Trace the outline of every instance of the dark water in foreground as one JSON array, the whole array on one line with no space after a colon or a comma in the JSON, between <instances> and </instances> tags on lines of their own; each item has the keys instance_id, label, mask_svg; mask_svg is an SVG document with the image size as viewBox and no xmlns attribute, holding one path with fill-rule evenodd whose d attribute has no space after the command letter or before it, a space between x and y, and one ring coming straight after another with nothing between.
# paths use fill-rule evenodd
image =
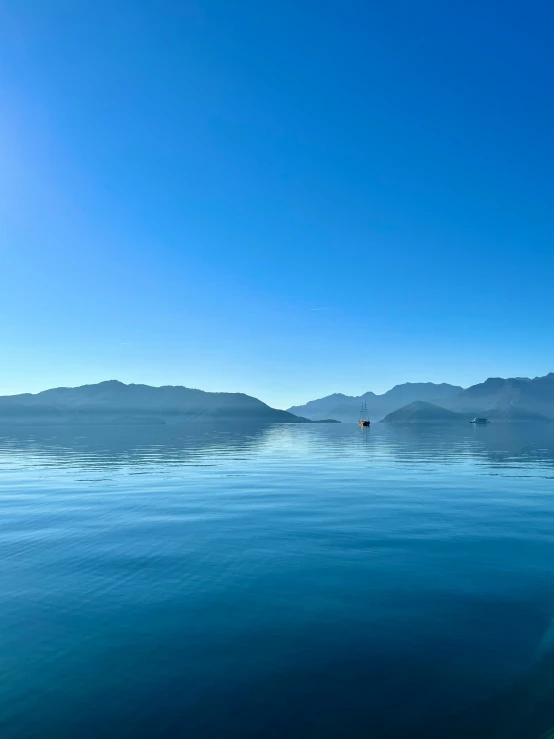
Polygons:
<instances>
[{"instance_id":1,"label":"dark water in foreground","mask_svg":"<svg viewBox=\"0 0 554 739\"><path fill-rule=\"evenodd\" d=\"M544 424L474 426L458 427L276 426L261 428L0 428L0 733L1 737L310 737L539 737L554 725L554 427Z\"/></svg>"}]
</instances>

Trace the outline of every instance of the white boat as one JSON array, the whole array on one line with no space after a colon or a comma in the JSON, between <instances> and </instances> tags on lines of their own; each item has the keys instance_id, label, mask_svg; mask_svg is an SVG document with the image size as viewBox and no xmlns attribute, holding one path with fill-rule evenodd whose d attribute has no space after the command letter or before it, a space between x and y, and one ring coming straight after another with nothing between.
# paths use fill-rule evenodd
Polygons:
<instances>
[{"instance_id":1,"label":"white boat","mask_svg":"<svg viewBox=\"0 0 554 739\"><path fill-rule=\"evenodd\" d=\"M470 421L470 423L481 424L486 424L488 423L488 419L486 418L476 417Z\"/></svg>"}]
</instances>

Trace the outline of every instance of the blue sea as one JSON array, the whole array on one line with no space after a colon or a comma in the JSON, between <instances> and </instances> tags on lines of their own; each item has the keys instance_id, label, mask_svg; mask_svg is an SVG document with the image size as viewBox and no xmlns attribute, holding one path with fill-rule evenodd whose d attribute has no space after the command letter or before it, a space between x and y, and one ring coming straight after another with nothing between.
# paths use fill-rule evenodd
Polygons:
<instances>
[{"instance_id":1,"label":"blue sea","mask_svg":"<svg viewBox=\"0 0 554 739\"><path fill-rule=\"evenodd\" d=\"M362 738L449 737L538 739L554 727L554 424L492 424L450 426L326 425L0 428L0 736L4 739L96 737Z\"/></svg>"}]
</instances>

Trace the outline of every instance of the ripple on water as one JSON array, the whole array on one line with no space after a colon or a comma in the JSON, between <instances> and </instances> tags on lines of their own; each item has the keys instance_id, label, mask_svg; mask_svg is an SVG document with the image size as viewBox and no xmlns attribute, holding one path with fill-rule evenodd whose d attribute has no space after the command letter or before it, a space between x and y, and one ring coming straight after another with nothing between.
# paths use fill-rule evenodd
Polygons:
<instances>
[{"instance_id":1,"label":"ripple on water","mask_svg":"<svg viewBox=\"0 0 554 739\"><path fill-rule=\"evenodd\" d=\"M554 432L546 424L490 424L487 428L374 426L368 430L345 424L254 427L0 428L0 558L0 724L3 738L97 736L288 737L402 737L409 731L419 736L537 737L554 723L554 660L550 649L554 607Z\"/></svg>"}]
</instances>

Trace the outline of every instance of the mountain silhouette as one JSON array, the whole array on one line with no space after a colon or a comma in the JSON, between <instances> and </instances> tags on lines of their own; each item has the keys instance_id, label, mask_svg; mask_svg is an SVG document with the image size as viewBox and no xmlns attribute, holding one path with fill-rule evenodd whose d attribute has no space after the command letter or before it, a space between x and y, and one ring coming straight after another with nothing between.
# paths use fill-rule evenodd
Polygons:
<instances>
[{"instance_id":1,"label":"mountain silhouette","mask_svg":"<svg viewBox=\"0 0 554 739\"><path fill-rule=\"evenodd\" d=\"M454 412L434 404L424 401L414 401L388 414L382 421L384 423L418 423L429 422L436 423L451 422L463 420L467 417L463 414Z\"/></svg>"},{"instance_id":2,"label":"mountain silhouette","mask_svg":"<svg viewBox=\"0 0 554 739\"><path fill-rule=\"evenodd\" d=\"M483 382L470 387L456 395L436 402L443 407L456 412L471 413L510 420L520 420L545 417L554 419L554 373L550 373L545 376L532 378L490 378Z\"/></svg>"},{"instance_id":3,"label":"mountain silhouette","mask_svg":"<svg viewBox=\"0 0 554 739\"><path fill-rule=\"evenodd\" d=\"M116 380L72 388L55 388L35 394L24 394L0 397L0 422L13 423L127 423L158 424L194 421L234 420L281 423L305 423L311 422L286 411L274 409L257 399L242 393L229 393L209 392L178 386L155 387L139 384L125 384Z\"/></svg>"},{"instance_id":4,"label":"mountain silhouette","mask_svg":"<svg viewBox=\"0 0 554 739\"><path fill-rule=\"evenodd\" d=\"M443 383L439 384L431 383L407 383L397 385L382 395L378 395L372 392L367 392L360 396L348 396L340 393L336 393L317 400L311 401L304 405L288 408L289 412L300 415L311 420L319 420L327 418L333 418L345 422L357 420L362 402L366 402L371 420L376 421L407 404L417 401L436 401L456 395L462 391L462 387Z\"/></svg>"},{"instance_id":5,"label":"mountain silhouette","mask_svg":"<svg viewBox=\"0 0 554 739\"><path fill-rule=\"evenodd\" d=\"M410 421L448 420L448 416L424 405L412 405L423 402L462 415L449 417L452 421L475 416L484 416L492 420L511 421L554 420L554 372L544 376L532 378L490 378L466 389L448 384L420 383L407 383L395 386L382 396L369 392L357 397L348 396L338 393L298 406L290 407L289 411L309 419L334 418L341 421L355 421L362 401L366 401L371 421L379 421L399 410L403 412L386 420L391 422Z\"/></svg>"},{"instance_id":6,"label":"mountain silhouette","mask_svg":"<svg viewBox=\"0 0 554 739\"><path fill-rule=\"evenodd\" d=\"M457 421L477 416L499 421L545 421L554 420L554 372L545 376L533 378L490 378L483 382L470 387L455 395L434 400L434 404L424 403L410 403L387 415L383 420L389 422Z\"/></svg>"}]
</instances>

